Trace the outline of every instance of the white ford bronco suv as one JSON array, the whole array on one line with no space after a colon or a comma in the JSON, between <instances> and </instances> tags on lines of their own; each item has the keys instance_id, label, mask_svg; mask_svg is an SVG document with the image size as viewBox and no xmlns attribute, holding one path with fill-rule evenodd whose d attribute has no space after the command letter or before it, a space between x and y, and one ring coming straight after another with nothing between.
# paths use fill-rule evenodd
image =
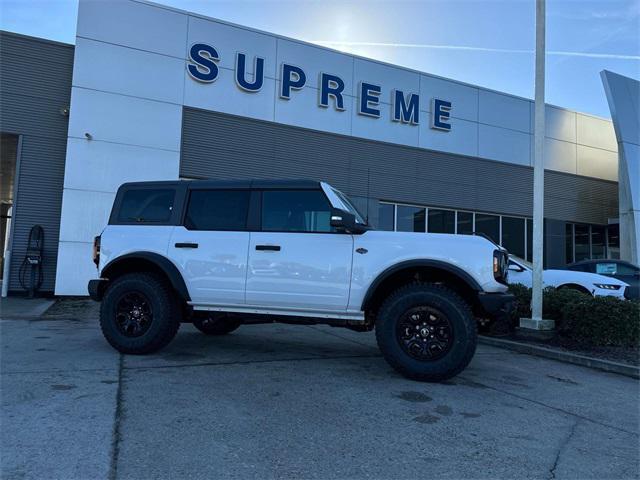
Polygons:
<instances>
[{"instance_id":1,"label":"white ford bronco suv","mask_svg":"<svg viewBox=\"0 0 640 480\"><path fill-rule=\"evenodd\" d=\"M116 349L125 354L146 354L166 346L175 336L181 322L190 322L207 335L225 335L245 323L283 322L305 324L325 324L361 331L375 330L378 344L387 362L406 377L424 381L441 381L460 373L468 364L476 351L477 319L507 315L514 299L507 291L508 253L485 238L474 236L376 231L369 226L344 194L324 182L304 180L259 180L237 181L194 180L128 183L119 187L107 227L95 240L94 258L100 277L88 283L90 296L101 303L100 323L105 338Z\"/></svg>"}]
</instances>

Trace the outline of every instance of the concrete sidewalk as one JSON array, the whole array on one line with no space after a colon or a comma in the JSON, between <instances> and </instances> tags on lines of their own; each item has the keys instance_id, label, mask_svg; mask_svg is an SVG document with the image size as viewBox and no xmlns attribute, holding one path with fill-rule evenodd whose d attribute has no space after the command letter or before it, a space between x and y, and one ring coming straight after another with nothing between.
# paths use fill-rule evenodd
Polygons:
<instances>
[{"instance_id":1,"label":"concrete sidewalk","mask_svg":"<svg viewBox=\"0 0 640 480\"><path fill-rule=\"evenodd\" d=\"M9 297L0 297L0 318L33 318L38 317L45 313L55 302L55 300L51 298L30 298L18 296L11 296Z\"/></svg>"},{"instance_id":2,"label":"concrete sidewalk","mask_svg":"<svg viewBox=\"0 0 640 480\"><path fill-rule=\"evenodd\" d=\"M469 369L445 384L421 384L399 377L381 358L372 335L324 327L276 325L245 326L225 337L207 337L185 324L171 346L152 356L120 356L103 341L96 318L17 320L5 317L0 323L2 342L2 479L35 478L91 479L96 478L321 478L638 478L639 471L638 380L481 345Z\"/></svg>"}]
</instances>

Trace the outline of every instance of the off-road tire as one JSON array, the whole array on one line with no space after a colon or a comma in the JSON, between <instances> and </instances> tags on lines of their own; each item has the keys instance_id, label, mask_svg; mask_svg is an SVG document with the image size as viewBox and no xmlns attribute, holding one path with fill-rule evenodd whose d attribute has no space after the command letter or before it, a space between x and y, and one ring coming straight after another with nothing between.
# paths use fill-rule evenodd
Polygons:
<instances>
[{"instance_id":1,"label":"off-road tire","mask_svg":"<svg viewBox=\"0 0 640 480\"><path fill-rule=\"evenodd\" d=\"M100 322L103 335L114 348L124 354L146 354L154 352L166 346L175 336L179 328L182 314L175 294L166 280L159 276L151 273L130 273L117 278L111 282L106 291L101 303ZM142 335L135 337L130 337L122 333L116 323L116 308L120 298L129 292L141 293L148 301L153 315L148 329Z\"/></svg>"},{"instance_id":2,"label":"off-road tire","mask_svg":"<svg viewBox=\"0 0 640 480\"><path fill-rule=\"evenodd\" d=\"M421 283L412 283L398 289L384 301L377 315L375 327L377 343L384 357L393 368L409 379L428 382L440 382L453 377L465 369L473 357L477 344L477 325L469 305L455 292L441 285ZM428 307L438 309L447 319L453 332L453 339L447 352L440 358L433 360L418 360L407 353L401 345L397 331L398 323L406 312L417 307Z\"/></svg>"},{"instance_id":3,"label":"off-road tire","mask_svg":"<svg viewBox=\"0 0 640 480\"><path fill-rule=\"evenodd\" d=\"M214 315L210 316L198 316L193 318L193 324L198 330L207 335L217 336L229 334L238 328L242 324L239 320L227 315Z\"/></svg>"}]
</instances>

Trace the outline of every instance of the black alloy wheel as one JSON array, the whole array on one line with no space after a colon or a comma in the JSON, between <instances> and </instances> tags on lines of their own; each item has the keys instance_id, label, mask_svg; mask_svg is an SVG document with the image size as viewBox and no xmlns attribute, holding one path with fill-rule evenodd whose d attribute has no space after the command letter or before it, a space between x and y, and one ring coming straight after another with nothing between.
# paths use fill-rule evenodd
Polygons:
<instances>
[{"instance_id":1,"label":"black alloy wheel","mask_svg":"<svg viewBox=\"0 0 640 480\"><path fill-rule=\"evenodd\" d=\"M383 302L376 316L375 330L377 342L384 357L391 366L407 378L421 381L438 382L449 379L461 372L469 363L473 357L477 343L477 325L470 306L460 295L446 286L439 284L414 282L400 287Z\"/></svg>"},{"instance_id":2,"label":"black alloy wheel","mask_svg":"<svg viewBox=\"0 0 640 480\"><path fill-rule=\"evenodd\" d=\"M153 321L153 310L149 301L145 295L137 291L124 293L116 303L116 325L119 331L124 335L132 338L144 335L149 329Z\"/></svg>"},{"instance_id":3,"label":"black alloy wheel","mask_svg":"<svg viewBox=\"0 0 640 480\"><path fill-rule=\"evenodd\" d=\"M453 329L449 320L443 312L430 306L418 306L409 309L403 314L397 323L396 335L401 347L410 357L423 361L436 360L446 355L449 351L454 341Z\"/></svg>"}]
</instances>

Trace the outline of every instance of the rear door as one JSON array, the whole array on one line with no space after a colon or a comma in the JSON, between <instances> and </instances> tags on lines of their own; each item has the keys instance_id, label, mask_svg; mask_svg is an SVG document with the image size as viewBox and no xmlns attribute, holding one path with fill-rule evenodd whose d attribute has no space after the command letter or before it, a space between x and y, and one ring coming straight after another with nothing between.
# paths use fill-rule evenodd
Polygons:
<instances>
[{"instance_id":1,"label":"rear door","mask_svg":"<svg viewBox=\"0 0 640 480\"><path fill-rule=\"evenodd\" d=\"M247 255L250 235L247 229L247 218L251 193L249 189L215 189L192 189L189 193L183 224L175 227L168 249L169 256L181 271L193 302L201 304L230 305L244 305L245 282L247 269Z\"/></svg>"},{"instance_id":2,"label":"rear door","mask_svg":"<svg viewBox=\"0 0 640 480\"><path fill-rule=\"evenodd\" d=\"M330 204L324 192L319 190L266 190L262 191L261 214L261 231L251 233L249 249L249 269L247 273L246 301L248 305L311 311L346 311L348 302L350 286L353 246L353 238L351 234L337 233L330 225Z\"/></svg>"}]
</instances>

